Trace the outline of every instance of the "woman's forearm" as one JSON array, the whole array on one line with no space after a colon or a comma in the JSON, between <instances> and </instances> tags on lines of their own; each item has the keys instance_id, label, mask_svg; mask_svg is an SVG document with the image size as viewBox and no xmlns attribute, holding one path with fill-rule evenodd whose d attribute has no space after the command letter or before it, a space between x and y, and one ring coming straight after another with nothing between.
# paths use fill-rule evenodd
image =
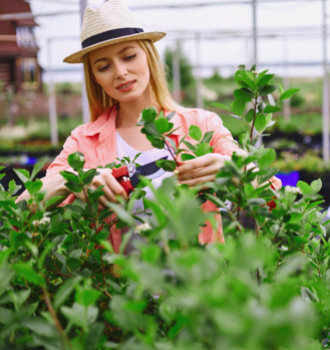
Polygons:
<instances>
[{"instance_id":1,"label":"woman's forearm","mask_svg":"<svg viewBox=\"0 0 330 350\"><path fill-rule=\"evenodd\" d=\"M57 202L53 203L51 207L47 207L47 209L52 209L61 203L70 193L68 189L65 185L66 180L59 174L58 174L48 178L44 178L43 181L42 191L45 191L46 193L43 203L54 197L62 197L62 199L59 199ZM27 202L31 197L28 191L24 191L19 200L23 200L24 198Z\"/></svg>"}]
</instances>

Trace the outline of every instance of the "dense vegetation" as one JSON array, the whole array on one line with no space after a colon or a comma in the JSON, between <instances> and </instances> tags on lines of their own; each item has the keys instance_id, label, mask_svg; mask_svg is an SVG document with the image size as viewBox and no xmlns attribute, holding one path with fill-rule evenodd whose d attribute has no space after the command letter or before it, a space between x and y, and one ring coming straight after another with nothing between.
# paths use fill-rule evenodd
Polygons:
<instances>
[{"instance_id":1,"label":"dense vegetation","mask_svg":"<svg viewBox=\"0 0 330 350\"><path fill-rule=\"evenodd\" d=\"M329 274L330 244L325 236L324 215L319 211L322 200L318 194L322 185L321 180L310 184L299 182L298 188L274 189L269 181L278 171L269 167L275 158L275 150L253 147L265 130L273 124L272 113L277 112L281 101L293 95L297 90L284 91L273 84L274 76L265 72L259 73L241 66L234 77L239 87L234 91L235 100L231 107L220 105L245 124L248 129L239 139L244 155L236 155L219 170L215 181L202 188L178 186L175 176L165 180L160 188L153 188L154 200L144 200L149 215L137 218L132 211L134 201L144 196L143 188L135 190L127 202L112 203L102 212L98 212L98 199L102 194L102 189L92 190L87 187L98 169L83 171L84 159L82 154L74 153L67 160L76 173L62 172L70 190L84 193L86 201L48 210L59 198L43 203L42 181L34 178L43 164L36 165L31 175L23 170L16 171L31 195L30 201L15 203L16 184L12 182L8 191L0 190L0 244L0 349L22 350L27 349L122 349L150 349L165 350L176 349L305 350L322 348L321 342L329 332ZM204 135L193 125L178 149L169 140L173 127L170 118L151 108L143 112L140 124L151 143L158 148L173 146L173 151L184 160L214 152L209 144L213 132ZM209 220L215 229L218 224L213 214L201 211L201 202L209 200L221 208L226 244L215 243L202 246L197 240L202 226ZM109 230L115 227L129 227L119 251L115 253L108 240ZM134 241L135 250L126 256L124 250L134 231L141 236ZM175 162L160 162L160 166L169 171L175 169ZM271 95L277 88L280 96L277 104ZM264 96L268 96L269 103L265 103ZM150 185L143 179L144 186Z\"/></svg>"}]
</instances>

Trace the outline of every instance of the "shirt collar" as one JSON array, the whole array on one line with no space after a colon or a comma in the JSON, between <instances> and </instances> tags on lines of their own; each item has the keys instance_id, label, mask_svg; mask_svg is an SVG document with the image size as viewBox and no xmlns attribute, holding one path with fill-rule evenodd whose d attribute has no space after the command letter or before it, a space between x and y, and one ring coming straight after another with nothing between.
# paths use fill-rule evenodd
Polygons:
<instances>
[{"instance_id":1,"label":"shirt collar","mask_svg":"<svg viewBox=\"0 0 330 350\"><path fill-rule=\"evenodd\" d=\"M117 113L117 107L113 106L104 111L96 120L87 127L84 133L85 136L93 136L97 134L101 134L106 128L107 132L110 132L114 127L115 129L115 121Z\"/></svg>"}]
</instances>

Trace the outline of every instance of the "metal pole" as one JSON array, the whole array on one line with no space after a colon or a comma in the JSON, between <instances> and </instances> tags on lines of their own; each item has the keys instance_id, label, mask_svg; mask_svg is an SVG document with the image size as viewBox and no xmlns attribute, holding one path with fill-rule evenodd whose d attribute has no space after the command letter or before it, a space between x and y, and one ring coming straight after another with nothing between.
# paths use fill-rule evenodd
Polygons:
<instances>
[{"instance_id":1,"label":"metal pole","mask_svg":"<svg viewBox=\"0 0 330 350\"><path fill-rule=\"evenodd\" d=\"M323 0L323 58L324 70L323 93L323 149L323 158L326 165L330 164L329 163L329 90L328 73L327 50L327 27L326 18L327 20L326 0Z\"/></svg>"},{"instance_id":2,"label":"metal pole","mask_svg":"<svg viewBox=\"0 0 330 350\"><path fill-rule=\"evenodd\" d=\"M257 42L258 38L257 37L257 5L256 7L257 0L252 0L253 18L253 42L254 52L253 50L254 55L253 60L254 58L254 63L252 63L256 65L257 68L258 64L258 55L257 48L258 50Z\"/></svg>"},{"instance_id":3,"label":"metal pole","mask_svg":"<svg viewBox=\"0 0 330 350\"><path fill-rule=\"evenodd\" d=\"M52 60L51 47L51 43L52 39L48 39L47 42L48 64L49 84L48 83L49 89L49 111L50 125L51 141L52 145L57 145L58 143L58 139L57 118L57 112L56 101L55 86L53 78Z\"/></svg>"},{"instance_id":4,"label":"metal pole","mask_svg":"<svg viewBox=\"0 0 330 350\"><path fill-rule=\"evenodd\" d=\"M173 68L173 84L174 90L173 88L175 102L176 101L179 105L181 102L181 93L180 74L180 44L179 40L176 40L176 45L173 54L173 64L172 62Z\"/></svg>"},{"instance_id":5,"label":"metal pole","mask_svg":"<svg viewBox=\"0 0 330 350\"><path fill-rule=\"evenodd\" d=\"M88 123L89 121L89 107L88 102L86 89L85 82L84 71L84 67L82 67L82 77L83 75L82 82L82 107L83 123ZM81 24L82 22L85 9L88 5L88 0L80 0L80 6Z\"/></svg>"},{"instance_id":6,"label":"metal pole","mask_svg":"<svg viewBox=\"0 0 330 350\"><path fill-rule=\"evenodd\" d=\"M197 32L195 36L196 46L196 56L197 60L196 64L196 68L197 92L197 108L203 108L203 104L202 85L201 66L201 58L200 39L200 33Z\"/></svg>"},{"instance_id":7,"label":"metal pole","mask_svg":"<svg viewBox=\"0 0 330 350\"><path fill-rule=\"evenodd\" d=\"M288 64L288 43L287 38L283 38L284 67L284 73L283 80L284 90L288 90L290 87L289 67ZM288 99L284 101L284 119L286 123L289 123L291 119L291 114L290 99Z\"/></svg>"}]
</instances>

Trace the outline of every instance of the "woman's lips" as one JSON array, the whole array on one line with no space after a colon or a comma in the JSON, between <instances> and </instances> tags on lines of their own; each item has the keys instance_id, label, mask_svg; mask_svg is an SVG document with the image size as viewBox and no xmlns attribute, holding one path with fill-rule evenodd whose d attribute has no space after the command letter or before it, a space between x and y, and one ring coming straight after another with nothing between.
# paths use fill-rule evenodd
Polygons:
<instances>
[{"instance_id":1,"label":"woman's lips","mask_svg":"<svg viewBox=\"0 0 330 350\"><path fill-rule=\"evenodd\" d=\"M118 90L122 92L126 92L132 89L133 89L134 85L135 85L136 81L132 81L130 82L129 82L125 84L118 87L117 88Z\"/></svg>"}]
</instances>

